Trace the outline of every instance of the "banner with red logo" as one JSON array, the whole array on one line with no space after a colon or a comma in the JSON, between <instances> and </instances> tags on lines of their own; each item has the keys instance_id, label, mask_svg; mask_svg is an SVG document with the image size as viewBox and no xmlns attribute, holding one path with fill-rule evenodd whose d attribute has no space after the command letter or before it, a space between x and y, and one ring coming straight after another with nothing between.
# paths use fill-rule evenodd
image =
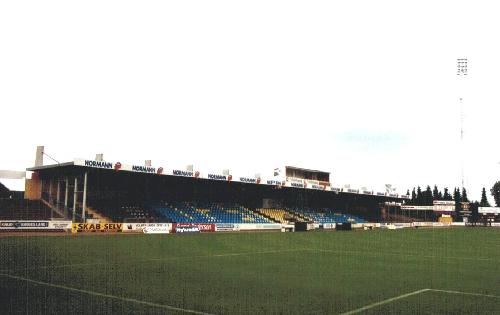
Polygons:
<instances>
[{"instance_id":1,"label":"banner with red logo","mask_svg":"<svg viewBox=\"0 0 500 315\"><path fill-rule=\"evenodd\" d=\"M182 232L186 232L190 230L191 228L194 232L197 228L200 232L215 232L215 224L192 223L191 223L174 223L173 226L173 231L176 232L180 232L182 229Z\"/></svg>"}]
</instances>

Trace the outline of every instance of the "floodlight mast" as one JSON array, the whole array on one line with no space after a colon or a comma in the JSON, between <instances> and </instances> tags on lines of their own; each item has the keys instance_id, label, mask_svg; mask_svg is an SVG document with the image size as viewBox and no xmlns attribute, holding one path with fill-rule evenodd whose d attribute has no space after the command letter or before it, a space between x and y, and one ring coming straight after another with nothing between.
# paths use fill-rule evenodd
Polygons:
<instances>
[{"instance_id":1,"label":"floodlight mast","mask_svg":"<svg viewBox=\"0 0 500 315\"><path fill-rule=\"evenodd\" d=\"M464 115L463 100L464 99L460 98L461 122L460 140L461 142L461 181L462 191L463 193L464 185L464 155L463 157L464 151Z\"/></svg>"},{"instance_id":2,"label":"floodlight mast","mask_svg":"<svg viewBox=\"0 0 500 315\"><path fill-rule=\"evenodd\" d=\"M464 160L465 149L464 144L464 107L463 98L461 97L459 98L460 106L460 134L461 150L460 154L461 160L461 187L463 192L465 184ZM468 58L457 58L457 76L462 77L462 78L467 77L468 73ZM460 84L460 89L462 86ZM459 90L462 92L462 89Z\"/></svg>"}]
</instances>

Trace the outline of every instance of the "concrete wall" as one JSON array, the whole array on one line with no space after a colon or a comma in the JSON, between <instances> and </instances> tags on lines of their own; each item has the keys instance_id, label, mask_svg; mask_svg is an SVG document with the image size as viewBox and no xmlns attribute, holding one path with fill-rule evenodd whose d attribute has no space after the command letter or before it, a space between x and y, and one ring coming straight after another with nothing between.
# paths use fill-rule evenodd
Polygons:
<instances>
[{"instance_id":1,"label":"concrete wall","mask_svg":"<svg viewBox=\"0 0 500 315\"><path fill-rule=\"evenodd\" d=\"M42 184L37 172L34 172L31 179L26 179L25 184L25 194L24 198L26 199L33 200L37 200L41 199L42 188Z\"/></svg>"}]
</instances>

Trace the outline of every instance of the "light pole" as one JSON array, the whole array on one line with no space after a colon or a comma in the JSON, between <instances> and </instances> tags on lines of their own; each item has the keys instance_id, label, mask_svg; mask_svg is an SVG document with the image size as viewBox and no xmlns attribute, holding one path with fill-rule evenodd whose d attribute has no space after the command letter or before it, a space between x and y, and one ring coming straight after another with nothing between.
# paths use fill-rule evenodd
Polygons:
<instances>
[{"instance_id":1,"label":"light pole","mask_svg":"<svg viewBox=\"0 0 500 315\"><path fill-rule=\"evenodd\" d=\"M459 98L460 106L460 137L461 145L460 149L461 165L461 187L463 192L464 186L464 166L465 162L464 149L464 109L463 98L461 97ZM457 76L462 77L467 77L468 73L468 58L457 58ZM462 93L462 85L460 85L460 93Z\"/></svg>"}]
</instances>

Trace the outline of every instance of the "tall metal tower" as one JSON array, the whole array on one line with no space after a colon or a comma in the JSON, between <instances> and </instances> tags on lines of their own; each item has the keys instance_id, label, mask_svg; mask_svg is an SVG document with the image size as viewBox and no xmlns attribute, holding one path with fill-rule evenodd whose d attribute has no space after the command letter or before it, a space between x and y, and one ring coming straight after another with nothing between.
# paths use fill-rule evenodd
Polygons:
<instances>
[{"instance_id":1,"label":"tall metal tower","mask_svg":"<svg viewBox=\"0 0 500 315\"><path fill-rule=\"evenodd\" d=\"M463 98L461 97L459 98L460 106L460 134L461 150L460 154L461 158L461 180L462 192L464 188L464 158L465 151L464 142L464 107ZM468 58L457 58L457 76L464 78L468 75ZM463 85L459 85L460 93L464 92L463 91Z\"/></svg>"}]
</instances>

